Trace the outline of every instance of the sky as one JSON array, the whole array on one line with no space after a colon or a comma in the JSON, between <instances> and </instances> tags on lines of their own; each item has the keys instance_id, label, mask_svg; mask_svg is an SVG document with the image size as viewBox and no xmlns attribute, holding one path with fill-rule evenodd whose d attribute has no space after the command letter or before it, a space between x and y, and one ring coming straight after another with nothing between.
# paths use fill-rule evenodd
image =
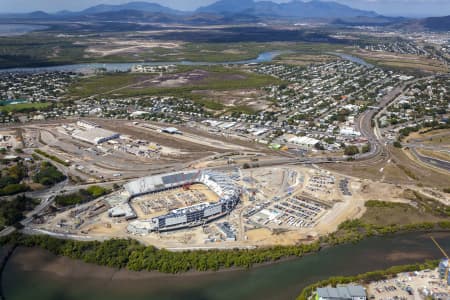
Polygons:
<instances>
[{"instance_id":1,"label":"sky","mask_svg":"<svg viewBox=\"0 0 450 300\"><path fill-rule=\"evenodd\" d=\"M424 17L429 16L439 16L450 15L450 0L333 0L353 7L366 10L372 10L384 15L391 16ZM40 10L51 12L62 10L70 10L77 11L95 5L104 3L113 4L127 3L133 0L0 0L0 12L28 12ZM149 2L155 2L173 8L183 10L194 10L195 8L215 2L215 0L146 0ZM286 0L271 0L278 3L288 1Z\"/></svg>"}]
</instances>

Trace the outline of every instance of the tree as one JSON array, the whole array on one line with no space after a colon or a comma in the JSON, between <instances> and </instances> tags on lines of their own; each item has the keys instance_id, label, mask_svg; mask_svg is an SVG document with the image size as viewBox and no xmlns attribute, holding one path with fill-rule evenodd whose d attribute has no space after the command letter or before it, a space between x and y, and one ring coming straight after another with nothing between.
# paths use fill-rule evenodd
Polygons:
<instances>
[{"instance_id":1,"label":"tree","mask_svg":"<svg viewBox=\"0 0 450 300\"><path fill-rule=\"evenodd\" d=\"M344 150L344 154L348 156L353 156L359 153L359 151L358 147L357 147L353 145L348 145L350 146L346 146Z\"/></svg>"},{"instance_id":2,"label":"tree","mask_svg":"<svg viewBox=\"0 0 450 300\"><path fill-rule=\"evenodd\" d=\"M367 144L363 146L361 151L362 153L366 153L370 152L371 148L371 145L369 144Z\"/></svg>"},{"instance_id":3,"label":"tree","mask_svg":"<svg viewBox=\"0 0 450 300\"><path fill-rule=\"evenodd\" d=\"M398 141L395 141L393 144L394 147L398 148L402 148L402 144Z\"/></svg>"}]
</instances>

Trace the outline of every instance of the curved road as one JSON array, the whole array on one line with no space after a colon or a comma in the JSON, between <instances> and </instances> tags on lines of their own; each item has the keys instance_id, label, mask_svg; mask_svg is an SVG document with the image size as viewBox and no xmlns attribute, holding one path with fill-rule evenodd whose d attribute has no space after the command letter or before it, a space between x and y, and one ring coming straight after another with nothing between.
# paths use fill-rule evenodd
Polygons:
<instances>
[{"instance_id":1,"label":"curved road","mask_svg":"<svg viewBox=\"0 0 450 300\"><path fill-rule=\"evenodd\" d=\"M441 169L448 170L446 171L450 172L450 162L448 161L438 159L423 155L418 152L417 152L416 148L412 147L413 148L410 148L415 157L421 161L426 164L433 165L431 166L437 167Z\"/></svg>"}]
</instances>

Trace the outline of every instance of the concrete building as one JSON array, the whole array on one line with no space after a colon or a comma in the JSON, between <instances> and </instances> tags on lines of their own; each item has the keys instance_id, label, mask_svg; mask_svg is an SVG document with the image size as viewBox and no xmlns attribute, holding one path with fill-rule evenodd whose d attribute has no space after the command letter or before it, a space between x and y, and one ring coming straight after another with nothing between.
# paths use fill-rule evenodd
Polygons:
<instances>
[{"instance_id":1,"label":"concrete building","mask_svg":"<svg viewBox=\"0 0 450 300\"><path fill-rule=\"evenodd\" d=\"M312 138L304 136L302 137L294 137L288 140L289 143L295 144L302 147L303 148L308 149L312 148L321 141L318 140L313 138Z\"/></svg>"},{"instance_id":2,"label":"concrete building","mask_svg":"<svg viewBox=\"0 0 450 300\"><path fill-rule=\"evenodd\" d=\"M344 127L340 129L340 134L344 136L349 136L356 137L361 136L361 133L350 127Z\"/></svg>"},{"instance_id":3,"label":"concrete building","mask_svg":"<svg viewBox=\"0 0 450 300\"><path fill-rule=\"evenodd\" d=\"M329 287L322 288L318 288L316 292L316 300L366 300L367 298L365 289L361 286L357 285L343 285L335 288Z\"/></svg>"},{"instance_id":4,"label":"concrete building","mask_svg":"<svg viewBox=\"0 0 450 300\"><path fill-rule=\"evenodd\" d=\"M174 127L166 127L168 128L163 128L161 131L165 133L172 134L181 134L183 133L176 128Z\"/></svg>"},{"instance_id":5,"label":"concrete building","mask_svg":"<svg viewBox=\"0 0 450 300\"><path fill-rule=\"evenodd\" d=\"M75 138L92 144L97 145L120 137L120 134L115 132L100 128L91 128L93 129L81 130L76 131L71 135Z\"/></svg>"}]
</instances>

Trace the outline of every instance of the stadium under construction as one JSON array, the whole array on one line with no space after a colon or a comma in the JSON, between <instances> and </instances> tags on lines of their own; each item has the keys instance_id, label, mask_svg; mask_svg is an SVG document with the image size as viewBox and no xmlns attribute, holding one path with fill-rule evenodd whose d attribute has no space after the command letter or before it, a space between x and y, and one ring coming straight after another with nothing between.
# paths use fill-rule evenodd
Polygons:
<instances>
[{"instance_id":1,"label":"stadium under construction","mask_svg":"<svg viewBox=\"0 0 450 300\"><path fill-rule=\"evenodd\" d=\"M198 226L217 219L231 212L239 201L241 192L240 188L225 174L212 171L200 170L201 171L178 172L142 178L131 182L123 186L128 194L125 200L109 210L109 217L125 217L128 219L136 218L136 214L131 207L130 202L133 198L149 194L156 193L181 187L185 187L194 184L202 184L218 195L219 200L213 203L205 202L186 207L178 208L171 211L168 214L146 220L135 220L130 222L127 229L129 233L143 235L152 232L159 232L168 231Z\"/></svg>"}]
</instances>

